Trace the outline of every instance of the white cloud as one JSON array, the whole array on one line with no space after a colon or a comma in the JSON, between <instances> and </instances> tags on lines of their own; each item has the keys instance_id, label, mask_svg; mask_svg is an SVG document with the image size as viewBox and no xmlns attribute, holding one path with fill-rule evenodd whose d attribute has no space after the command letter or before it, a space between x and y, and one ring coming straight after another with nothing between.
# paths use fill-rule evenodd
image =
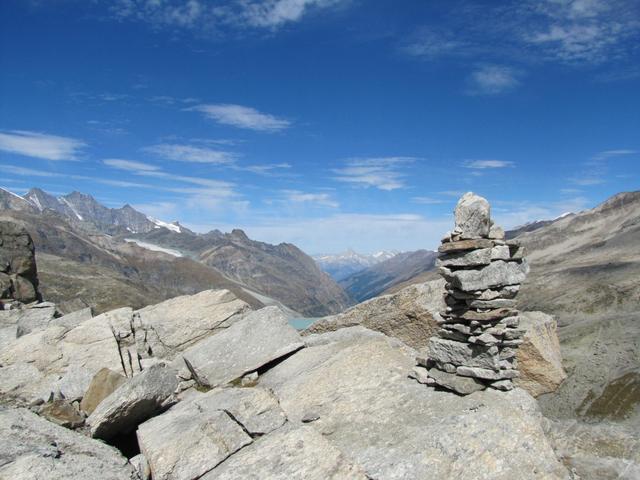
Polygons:
<instances>
[{"instance_id":1,"label":"white cloud","mask_svg":"<svg viewBox=\"0 0 640 480\"><path fill-rule=\"evenodd\" d=\"M404 188L405 186L404 180L405 174L401 171L401 167L415 160L415 157L381 157L377 158L356 158L348 160L345 167L333 169L332 172L338 175L333 178L338 181L364 187L373 187L387 191Z\"/></svg>"},{"instance_id":2,"label":"white cloud","mask_svg":"<svg viewBox=\"0 0 640 480\"><path fill-rule=\"evenodd\" d=\"M412 197L411 200L414 203L426 205L436 204L440 204L444 203L444 200L440 199L436 199L431 197L418 196L416 197Z\"/></svg>"},{"instance_id":3,"label":"white cloud","mask_svg":"<svg viewBox=\"0 0 640 480\"><path fill-rule=\"evenodd\" d=\"M263 113L251 107L233 104L202 104L187 109L203 113L206 117L215 121L221 124L257 131L270 132L275 132L283 130L291 126L291 122L274 116L270 114Z\"/></svg>"},{"instance_id":4,"label":"white cloud","mask_svg":"<svg viewBox=\"0 0 640 480\"><path fill-rule=\"evenodd\" d=\"M295 190L284 190L280 193L283 193L287 201L297 203L309 203L333 208L337 208L340 206L338 202L332 199L331 195L324 193L312 193Z\"/></svg>"},{"instance_id":5,"label":"white cloud","mask_svg":"<svg viewBox=\"0 0 640 480\"><path fill-rule=\"evenodd\" d=\"M277 170L288 170L292 168L291 164L285 163L276 163L278 164L273 164L251 165L242 167L238 167L239 170L247 171L253 173L266 176L275 175Z\"/></svg>"},{"instance_id":6,"label":"white cloud","mask_svg":"<svg viewBox=\"0 0 640 480\"><path fill-rule=\"evenodd\" d=\"M225 165L229 165L234 163L236 159L236 155L230 152L203 147L195 147L190 145L174 144L160 144L144 148L144 151L161 157L167 159L176 161L198 163L204 163Z\"/></svg>"},{"instance_id":7,"label":"white cloud","mask_svg":"<svg viewBox=\"0 0 640 480\"><path fill-rule=\"evenodd\" d=\"M275 30L286 24L299 21L310 11L324 9L346 3L350 0L233 0L223 5L199 0L117 0L110 8L116 18L145 22L156 28L166 28L192 30L202 33L220 34L228 30L253 28Z\"/></svg>"},{"instance_id":8,"label":"white cloud","mask_svg":"<svg viewBox=\"0 0 640 480\"><path fill-rule=\"evenodd\" d=\"M257 27L276 28L286 23L293 22L300 20L306 12L312 8L326 8L340 4L342 0L259 0L261 1L245 2L246 9L243 15L248 25Z\"/></svg>"},{"instance_id":9,"label":"white cloud","mask_svg":"<svg viewBox=\"0 0 640 480\"><path fill-rule=\"evenodd\" d=\"M471 88L468 93L480 95L494 95L503 93L513 89L519 84L517 77L517 73L513 68L499 65L484 65L475 70L470 76Z\"/></svg>"},{"instance_id":10,"label":"white cloud","mask_svg":"<svg viewBox=\"0 0 640 480\"><path fill-rule=\"evenodd\" d=\"M466 162L464 166L471 169L491 169L511 167L514 165L512 161L492 160L475 160Z\"/></svg>"},{"instance_id":11,"label":"white cloud","mask_svg":"<svg viewBox=\"0 0 640 480\"><path fill-rule=\"evenodd\" d=\"M140 171L155 171L161 169L157 166L141 162L121 159L107 159L102 162L108 166L119 169L124 170L137 172Z\"/></svg>"},{"instance_id":12,"label":"white cloud","mask_svg":"<svg viewBox=\"0 0 640 480\"><path fill-rule=\"evenodd\" d=\"M77 160L82 149L86 147L85 143L79 140L67 137L52 135L29 131L14 130L6 132L0 132L0 150L7 152L26 156L56 161L69 160Z\"/></svg>"}]
</instances>

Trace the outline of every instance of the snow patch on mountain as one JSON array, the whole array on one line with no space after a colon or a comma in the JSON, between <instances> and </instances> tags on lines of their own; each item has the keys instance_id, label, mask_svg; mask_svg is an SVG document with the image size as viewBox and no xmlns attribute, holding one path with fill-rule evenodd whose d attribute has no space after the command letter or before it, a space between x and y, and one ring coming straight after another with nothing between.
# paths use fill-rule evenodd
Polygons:
<instances>
[{"instance_id":1,"label":"snow patch on mountain","mask_svg":"<svg viewBox=\"0 0 640 480\"><path fill-rule=\"evenodd\" d=\"M150 216L147 216L147 219L153 223L158 227L156 228L165 228L169 230L173 231L177 233L181 233L181 231L180 227L171 223L164 222L160 220L154 218Z\"/></svg>"},{"instance_id":2,"label":"snow patch on mountain","mask_svg":"<svg viewBox=\"0 0 640 480\"><path fill-rule=\"evenodd\" d=\"M353 274L396 256L400 252L394 251L381 251L370 254L360 254L350 249L342 253L336 254L327 254L317 255L313 257L319 267L337 281L341 280Z\"/></svg>"},{"instance_id":3,"label":"snow patch on mountain","mask_svg":"<svg viewBox=\"0 0 640 480\"><path fill-rule=\"evenodd\" d=\"M148 250L165 253L177 257L183 257L182 253L176 250L166 248L153 244L141 241L134 239L125 238L125 242L133 243L139 246Z\"/></svg>"},{"instance_id":4,"label":"snow patch on mountain","mask_svg":"<svg viewBox=\"0 0 640 480\"><path fill-rule=\"evenodd\" d=\"M83 217L79 214L75 208L66 198L62 197L58 197L58 201L68 206L78 219L82 221Z\"/></svg>"}]
</instances>

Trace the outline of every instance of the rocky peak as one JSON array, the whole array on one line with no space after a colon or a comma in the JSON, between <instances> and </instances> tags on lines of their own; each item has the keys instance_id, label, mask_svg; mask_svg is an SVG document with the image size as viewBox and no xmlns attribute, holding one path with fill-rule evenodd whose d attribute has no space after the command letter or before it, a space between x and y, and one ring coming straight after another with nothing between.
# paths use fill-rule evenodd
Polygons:
<instances>
[{"instance_id":1,"label":"rocky peak","mask_svg":"<svg viewBox=\"0 0 640 480\"><path fill-rule=\"evenodd\" d=\"M242 229L233 229L230 234L230 236L234 239L244 242L248 242L249 240L248 236L246 234Z\"/></svg>"}]
</instances>

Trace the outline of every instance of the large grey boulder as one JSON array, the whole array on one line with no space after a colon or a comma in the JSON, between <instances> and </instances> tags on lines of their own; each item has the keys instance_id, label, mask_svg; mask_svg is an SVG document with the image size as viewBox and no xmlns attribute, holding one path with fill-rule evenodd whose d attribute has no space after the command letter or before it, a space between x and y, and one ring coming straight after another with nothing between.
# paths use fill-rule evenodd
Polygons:
<instances>
[{"instance_id":1,"label":"large grey boulder","mask_svg":"<svg viewBox=\"0 0 640 480\"><path fill-rule=\"evenodd\" d=\"M135 480L135 475L127 460L114 448L103 443L80 435L46 420L25 409L2 409L0 415L0 478L10 480L61 480L78 479Z\"/></svg>"},{"instance_id":2,"label":"large grey boulder","mask_svg":"<svg viewBox=\"0 0 640 480\"><path fill-rule=\"evenodd\" d=\"M51 305L39 308L24 308L9 312L16 312L16 327L17 325L16 337L19 337L29 333L32 331L47 328L56 315L56 309L55 305Z\"/></svg>"},{"instance_id":3,"label":"large grey boulder","mask_svg":"<svg viewBox=\"0 0 640 480\"><path fill-rule=\"evenodd\" d=\"M540 422L541 417L535 400L521 389L505 392L483 390L464 397L426 387L408 377L415 364L415 352L399 342L379 335L367 337L361 336L351 342L343 336L341 341L305 348L262 375L259 385L273 390L291 423L310 417L317 419L310 424L353 463L361 466L370 478L401 479L445 478L450 479L500 479L567 478L567 472L555 456L545 436Z\"/></svg>"},{"instance_id":4,"label":"large grey boulder","mask_svg":"<svg viewBox=\"0 0 640 480\"><path fill-rule=\"evenodd\" d=\"M227 289L203 291L194 295L187 295L173 298L155 305L148 306L135 312L134 319L134 327L139 332L136 336L138 351L142 356L152 356L169 360L202 339L224 330L240 319L242 314L250 310L250 306Z\"/></svg>"},{"instance_id":5,"label":"large grey boulder","mask_svg":"<svg viewBox=\"0 0 640 480\"><path fill-rule=\"evenodd\" d=\"M470 292L489 289L493 287L501 287L507 285L517 285L522 283L525 279L529 271L529 267L526 261L516 262L506 262L501 260L497 260L480 269L464 270L459 270L453 271L445 267L441 267L440 271L445 279L455 287L465 292Z\"/></svg>"},{"instance_id":6,"label":"large grey boulder","mask_svg":"<svg viewBox=\"0 0 640 480\"><path fill-rule=\"evenodd\" d=\"M251 443L254 437L265 435L282 426L286 418L275 397L265 390L256 388L232 388L214 390L178 404L167 412L140 425L137 434L140 447L148 461L154 480L191 480L197 478L211 470L241 448Z\"/></svg>"},{"instance_id":7,"label":"large grey boulder","mask_svg":"<svg viewBox=\"0 0 640 480\"><path fill-rule=\"evenodd\" d=\"M246 373L256 370L268 363L302 348L304 345L297 331L289 325L287 318L278 307L267 307L247 315L223 331L201 341L182 354L184 361L198 384L209 387L214 387L226 384L241 377Z\"/></svg>"},{"instance_id":8,"label":"large grey boulder","mask_svg":"<svg viewBox=\"0 0 640 480\"><path fill-rule=\"evenodd\" d=\"M101 402L87 419L92 437L107 440L117 435L131 432L141 423L166 409L171 403L171 398L178 385L177 372L163 365L159 364L151 367L121 386Z\"/></svg>"},{"instance_id":9,"label":"large grey boulder","mask_svg":"<svg viewBox=\"0 0 640 480\"><path fill-rule=\"evenodd\" d=\"M521 312L520 317L520 328L525 330L524 341L519 347L517 351L518 368L520 372L520 378L516 380L516 384L525 389L534 397L556 391L567 376L563 366L560 345L557 333L557 324L554 318L542 312Z\"/></svg>"},{"instance_id":10,"label":"large grey boulder","mask_svg":"<svg viewBox=\"0 0 640 480\"><path fill-rule=\"evenodd\" d=\"M443 300L444 283L441 279L429 282L409 286L396 293L377 297L355 306L340 314L319 319L304 331L303 335L322 333L359 325L400 339L408 345L418 349L427 345L429 338L434 335L438 328L437 319L438 312L445 307Z\"/></svg>"},{"instance_id":11,"label":"large grey boulder","mask_svg":"<svg viewBox=\"0 0 640 480\"><path fill-rule=\"evenodd\" d=\"M39 299L38 283L34 244L28 232L21 226L13 222L5 221L0 221L0 282L2 286L0 290L0 304L9 303L14 300L23 303L30 303Z\"/></svg>"},{"instance_id":12,"label":"large grey boulder","mask_svg":"<svg viewBox=\"0 0 640 480\"><path fill-rule=\"evenodd\" d=\"M333 445L312 427L291 425L283 428L266 437L259 439L254 443L243 449L214 470L203 476L201 480L226 480L247 479L260 480L264 479L277 480L303 479L308 480L340 480L344 479L365 480L369 478L359 466L355 465Z\"/></svg>"},{"instance_id":13,"label":"large grey boulder","mask_svg":"<svg viewBox=\"0 0 640 480\"><path fill-rule=\"evenodd\" d=\"M122 375L107 368L103 368L93 376L88 387L84 393L80 406L83 411L89 415L93 412L100 403L124 383L128 379Z\"/></svg>"},{"instance_id":14,"label":"large grey boulder","mask_svg":"<svg viewBox=\"0 0 640 480\"><path fill-rule=\"evenodd\" d=\"M491 225L490 212L490 206L487 200L471 192L466 192L460 199L455 209L455 226L454 233L459 235L462 239L486 238L489 234Z\"/></svg>"}]
</instances>

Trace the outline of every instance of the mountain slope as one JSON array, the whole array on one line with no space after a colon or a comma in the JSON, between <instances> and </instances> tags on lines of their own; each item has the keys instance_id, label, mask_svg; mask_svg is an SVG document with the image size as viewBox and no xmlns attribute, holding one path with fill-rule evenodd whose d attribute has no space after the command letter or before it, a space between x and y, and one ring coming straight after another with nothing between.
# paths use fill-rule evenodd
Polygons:
<instances>
[{"instance_id":1,"label":"mountain slope","mask_svg":"<svg viewBox=\"0 0 640 480\"><path fill-rule=\"evenodd\" d=\"M171 294L195 293L194 288L204 289L231 284L271 298L304 315L315 316L337 313L350 305L350 298L329 276L320 270L311 258L291 244L271 245L251 240L240 230L227 234L215 230L205 234L197 234L176 223L166 223L147 216L127 205L118 209L103 207L92 196L76 192L58 198L34 187L23 198L8 191L0 190L0 208L8 212L30 214L24 221L40 232L35 246L43 252L98 268L108 268L127 278L135 272L145 291L129 302L134 303L147 296L154 301L166 298ZM94 291L82 290L97 303L103 296L95 292L103 290L93 281ZM158 250L174 254L174 258L158 254ZM61 288L60 292L73 293L71 288ZM193 278L185 278L191 270ZM139 265L140 260L145 260L144 266ZM138 242L138 246L134 246L131 241Z\"/></svg>"},{"instance_id":2,"label":"mountain slope","mask_svg":"<svg viewBox=\"0 0 640 480\"><path fill-rule=\"evenodd\" d=\"M89 235L77 232L62 216L51 210L41 214L37 214L4 210L0 212L0 218L21 224L29 231L36 247L36 256L41 287L45 299L57 303L62 311L71 311L90 306L98 313L122 306L142 307L168 298L214 288L226 288L234 292L239 298L256 307L263 304L246 291L245 287L229 279L214 269L187 258L179 258L141 248L133 244L120 244L105 234Z\"/></svg>"},{"instance_id":3,"label":"mountain slope","mask_svg":"<svg viewBox=\"0 0 640 480\"><path fill-rule=\"evenodd\" d=\"M594 209L585 211L570 217L560 219L536 231L524 233L516 238L528 249L531 272L519 295L521 307L528 309L536 308L553 314L557 317L564 361L569 377L557 393L540 399L546 414L566 419L576 416L632 424L640 428L640 301L640 192L629 192L616 195Z\"/></svg>"},{"instance_id":4,"label":"mountain slope","mask_svg":"<svg viewBox=\"0 0 640 480\"><path fill-rule=\"evenodd\" d=\"M326 273L322 272L313 260L294 245L286 243L275 245L250 240L242 230L236 229L218 239L214 246L200 253L198 260L223 272L230 277L260 291L269 296L280 299L285 304L309 316L318 316L327 311L341 311L350 304L350 299L345 293Z\"/></svg>"},{"instance_id":5,"label":"mountain slope","mask_svg":"<svg viewBox=\"0 0 640 480\"><path fill-rule=\"evenodd\" d=\"M401 253L391 258L346 278L339 283L352 298L360 302L373 297L396 285L412 278L421 273L434 268L437 252L422 250L418 251Z\"/></svg>"}]
</instances>

